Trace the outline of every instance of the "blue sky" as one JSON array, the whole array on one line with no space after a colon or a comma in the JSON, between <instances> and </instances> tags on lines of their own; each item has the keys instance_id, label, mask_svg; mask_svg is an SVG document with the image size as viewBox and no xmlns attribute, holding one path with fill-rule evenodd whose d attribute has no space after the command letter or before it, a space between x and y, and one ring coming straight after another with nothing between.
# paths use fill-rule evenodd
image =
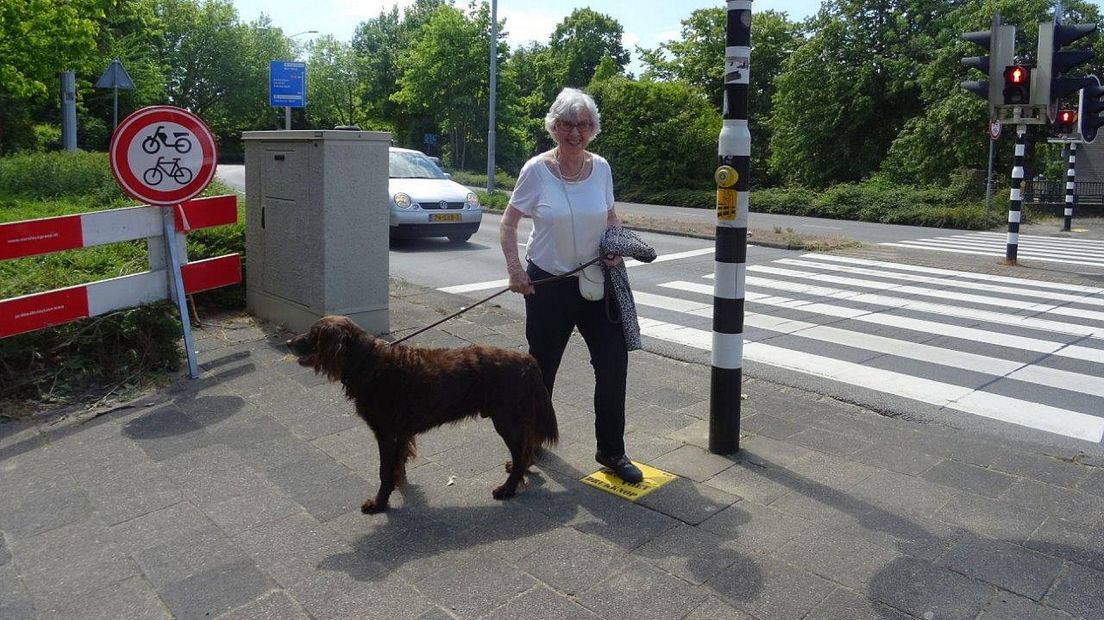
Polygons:
<instances>
[{"instance_id":1,"label":"blue sky","mask_svg":"<svg viewBox=\"0 0 1104 620\"><path fill-rule=\"evenodd\" d=\"M506 19L507 40L513 47L531 41L546 42L554 27L576 8L588 7L611 16L620 22L624 29L623 45L632 52L637 45L649 48L678 37L682 20L688 17L694 9L726 6L721 0L497 0L498 19ZM243 22L253 21L263 12L271 17L275 26L290 34L308 30L318 30L320 34L330 34L341 40L350 40L357 23L378 16L382 8L389 10L395 3L401 8L411 4L410 0L278 0L232 0ZM755 0L754 11L772 9L787 12L793 20L803 18L814 13L820 6L820 0ZM453 2L458 6L467 7L467 0ZM315 35L304 35L296 41L304 41ZM631 66L630 70L637 72L638 67Z\"/></svg>"}]
</instances>

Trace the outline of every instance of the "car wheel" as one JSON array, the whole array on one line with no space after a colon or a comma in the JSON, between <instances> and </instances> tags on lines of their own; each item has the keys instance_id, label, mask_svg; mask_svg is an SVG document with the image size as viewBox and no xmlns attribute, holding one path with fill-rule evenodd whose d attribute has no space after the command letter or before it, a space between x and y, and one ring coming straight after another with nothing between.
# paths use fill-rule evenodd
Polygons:
<instances>
[{"instance_id":1,"label":"car wheel","mask_svg":"<svg viewBox=\"0 0 1104 620\"><path fill-rule=\"evenodd\" d=\"M471 238L472 234L468 234L460 235L449 235L448 238L451 243L462 243L467 241Z\"/></svg>"}]
</instances>

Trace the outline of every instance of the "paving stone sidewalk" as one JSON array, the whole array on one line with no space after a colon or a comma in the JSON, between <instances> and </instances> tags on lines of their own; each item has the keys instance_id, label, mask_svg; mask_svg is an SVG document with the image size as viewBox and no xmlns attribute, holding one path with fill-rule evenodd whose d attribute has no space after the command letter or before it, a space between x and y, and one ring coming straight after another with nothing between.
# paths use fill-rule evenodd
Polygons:
<instances>
[{"instance_id":1,"label":"paving stone sidewalk","mask_svg":"<svg viewBox=\"0 0 1104 620\"><path fill-rule=\"evenodd\" d=\"M594 469L590 366L580 340L573 339L558 382L555 400L562 438L521 493L509 502L495 502L489 491L504 479L505 448L486 421L464 423L422 435L407 487L386 515L362 516L358 506L377 486L375 442L336 388L293 363L281 344L289 336L239 316L217 317L196 333L203 373L197 381L180 377L162 391L113 408L0 425L0 618L235 618L734 619L1013 619L1104 618L1104 460L1095 455L985 438L948 427L882 417L852 405L758 380L746 380L741 454L731 459L707 452L709 369L639 351L630 355L629 444L632 457L681 477L634 504L578 482ZM519 348L524 344L522 317L485 305L415 339L424 346L456 346L474 342ZM464 304L459 298L394 281L391 302L393 330L422 326Z\"/></svg>"}]
</instances>

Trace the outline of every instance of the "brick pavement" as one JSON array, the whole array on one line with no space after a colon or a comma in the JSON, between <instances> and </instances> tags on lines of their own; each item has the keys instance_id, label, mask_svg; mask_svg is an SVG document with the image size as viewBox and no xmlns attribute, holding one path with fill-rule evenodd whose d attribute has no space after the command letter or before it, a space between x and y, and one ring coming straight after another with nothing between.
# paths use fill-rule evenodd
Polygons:
<instances>
[{"instance_id":1,"label":"brick pavement","mask_svg":"<svg viewBox=\"0 0 1104 620\"><path fill-rule=\"evenodd\" d=\"M572 340L555 394L563 441L545 459L528 487L508 503L491 500L490 489L501 482L506 450L487 422L466 423L422 435L408 485L387 515L365 516L357 508L376 485L376 447L337 389L293 363L281 345L287 335L241 316L224 316L196 333L203 373L197 381L178 377L165 389L109 410L61 412L28 422L0 424L0 618L366 618L611 619L1104 618L1104 457L1090 453L987 438L951 428L885 417L846 403L759 380L746 380L741 454L730 459L706 451L709 369L642 352L631 354L628 443L633 457L681 477L635 504L583 485L578 479L594 470L590 367L579 338ZM415 339L424 346L455 346L476 342L519 348L524 345L522 318L492 306L479 308ZM392 328L420 327L463 304L460 298L395 281L392 285Z\"/></svg>"}]
</instances>

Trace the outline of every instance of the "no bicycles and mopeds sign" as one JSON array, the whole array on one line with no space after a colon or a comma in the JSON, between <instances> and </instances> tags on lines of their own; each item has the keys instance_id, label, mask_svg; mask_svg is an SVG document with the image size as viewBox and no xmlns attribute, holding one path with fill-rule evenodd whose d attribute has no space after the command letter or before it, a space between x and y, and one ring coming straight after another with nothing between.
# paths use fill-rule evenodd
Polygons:
<instances>
[{"instance_id":1,"label":"no bicycles and mopeds sign","mask_svg":"<svg viewBox=\"0 0 1104 620\"><path fill-rule=\"evenodd\" d=\"M217 150L213 135L204 122L192 113L173 106L151 106L139 110L124 119L112 136L109 153L109 159L113 175L124 192L134 198L152 205L175 205L186 201L198 195L207 187L214 175L217 162Z\"/></svg>"}]
</instances>

